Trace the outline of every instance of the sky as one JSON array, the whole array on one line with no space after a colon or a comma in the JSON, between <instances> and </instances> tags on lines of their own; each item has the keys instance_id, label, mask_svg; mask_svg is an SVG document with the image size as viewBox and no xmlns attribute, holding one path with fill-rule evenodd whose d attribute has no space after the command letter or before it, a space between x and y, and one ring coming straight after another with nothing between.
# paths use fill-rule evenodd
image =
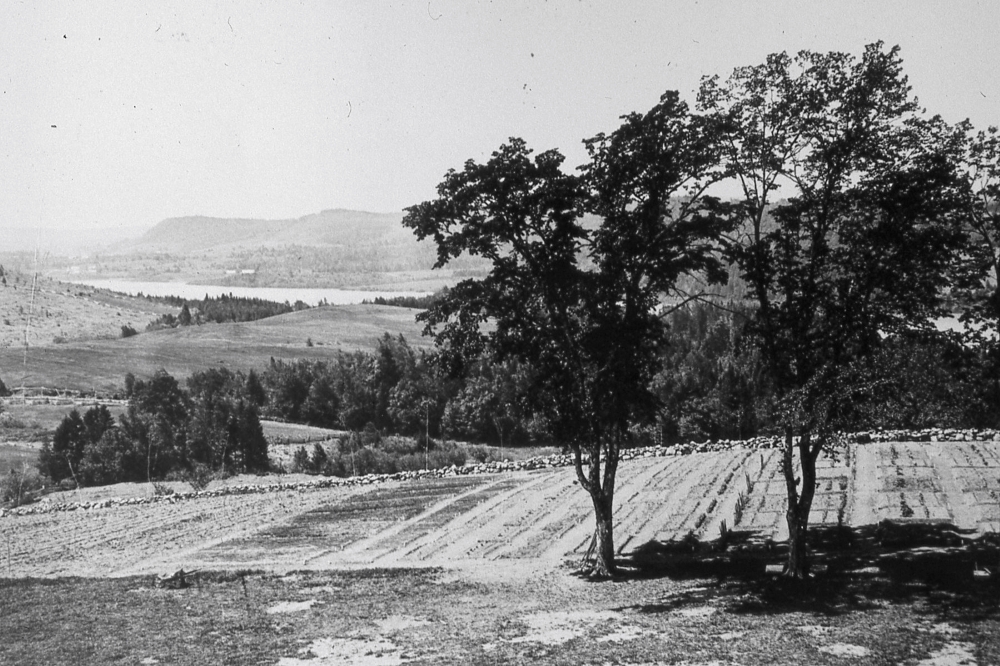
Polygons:
<instances>
[{"instance_id":1,"label":"sky","mask_svg":"<svg viewBox=\"0 0 1000 666\"><path fill-rule=\"evenodd\" d=\"M334 207L388 213L433 198L444 173L471 158L482 161L511 136L523 137L534 150L561 149L572 168L586 160L581 140L616 128L623 113L649 110L665 90L677 90L692 106L701 76L727 76L735 67L761 63L768 53L835 50L860 55L865 45L878 40L901 47L904 69L921 104L952 122L969 118L978 128L1000 123L1000 4L989 0L907 1L617 1L577 0L473 2L469 0L194 2L4 1L0 13L0 229L39 228L142 230L166 218L190 215L287 220Z\"/></svg>"}]
</instances>

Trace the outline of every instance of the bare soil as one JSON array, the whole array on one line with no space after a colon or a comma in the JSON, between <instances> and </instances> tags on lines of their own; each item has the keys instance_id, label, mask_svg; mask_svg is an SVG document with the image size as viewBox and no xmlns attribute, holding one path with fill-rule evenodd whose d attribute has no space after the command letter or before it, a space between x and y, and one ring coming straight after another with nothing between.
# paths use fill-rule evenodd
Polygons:
<instances>
[{"instance_id":1,"label":"bare soil","mask_svg":"<svg viewBox=\"0 0 1000 666\"><path fill-rule=\"evenodd\" d=\"M412 482L191 499L169 503L117 506L0 519L0 569L12 576L116 576L178 569L249 568L276 571L403 567L438 567L499 572L551 568L583 554L592 531L590 499L578 486L572 468L553 468L536 471L426 479ZM837 458L823 458L811 522L817 529L873 525L886 518L901 523L943 523L969 536L1000 531L1000 443L993 442L855 444ZM704 543L719 539L723 520L740 542L762 544L784 541L784 485L777 451L735 451L627 461L620 468L616 513L617 550L623 557L653 545L675 543L693 537ZM125 484L53 495L45 501L90 501L118 496L143 496L153 492L148 484ZM224 483L273 483L274 477L240 477ZM734 506L741 494L750 498L738 522Z\"/></svg>"}]
</instances>

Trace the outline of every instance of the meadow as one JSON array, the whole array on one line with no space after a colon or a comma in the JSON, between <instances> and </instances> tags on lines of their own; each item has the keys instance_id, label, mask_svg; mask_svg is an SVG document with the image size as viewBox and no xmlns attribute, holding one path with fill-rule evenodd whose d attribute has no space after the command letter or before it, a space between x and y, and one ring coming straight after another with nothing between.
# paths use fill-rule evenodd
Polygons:
<instances>
[{"instance_id":1,"label":"meadow","mask_svg":"<svg viewBox=\"0 0 1000 666\"><path fill-rule=\"evenodd\" d=\"M146 332L127 338L90 339L49 346L29 347L26 358L23 348L11 347L0 348L0 368L4 369L2 377L9 386L43 386L84 391L121 392L126 373L148 377L161 367L181 381L196 371L222 366L234 371L265 368L271 358L286 360L326 360L334 357L338 351L370 350L386 331L403 334L412 346L429 348L431 341L421 335L422 327L415 322L416 310L379 305L348 305L319 307L248 323L209 324Z\"/></svg>"}]
</instances>

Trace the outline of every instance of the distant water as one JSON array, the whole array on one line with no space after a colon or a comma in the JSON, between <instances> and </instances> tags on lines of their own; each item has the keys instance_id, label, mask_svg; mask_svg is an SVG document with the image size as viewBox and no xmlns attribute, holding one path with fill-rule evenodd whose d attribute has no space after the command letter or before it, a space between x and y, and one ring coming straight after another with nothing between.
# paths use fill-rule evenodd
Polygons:
<instances>
[{"instance_id":1,"label":"distant water","mask_svg":"<svg viewBox=\"0 0 1000 666\"><path fill-rule=\"evenodd\" d=\"M327 288L238 287L189 284L174 282L157 282L110 279L76 279L63 281L131 295L168 296L180 297L189 300L200 300L207 296L215 298L224 295L231 295L235 297L264 299L269 301L294 303L299 300L311 306L317 306L322 300L335 305L358 304L365 300L372 301L377 297L390 298L400 296L425 296L431 292L346 290Z\"/></svg>"}]
</instances>

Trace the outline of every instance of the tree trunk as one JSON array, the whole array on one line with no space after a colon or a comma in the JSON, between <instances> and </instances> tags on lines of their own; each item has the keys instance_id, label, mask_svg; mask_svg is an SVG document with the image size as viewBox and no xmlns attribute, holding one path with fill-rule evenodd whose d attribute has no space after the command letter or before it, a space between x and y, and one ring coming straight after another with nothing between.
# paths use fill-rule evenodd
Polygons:
<instances>
[{"instance_id":1,"label":"tree trunk","mask_svg":"<svg viewBox=\"0 0 1000 666\"><path fill-rule=\"evenodd\" d=\"M816 479L815 460L818 453L818 447L811 447L811 436L807 432L801 436L797 448L794 443L792 430L787 428L785 434L785 445L783 461L783 470L786 483L787 500L786 519L789 533L788 544L789 550L784 573L786 577L802 580L807 578L809 569L807 537L810 511L815 492ZM801 474L801 491L798 487L799 479L795 478L794 459L794 448L798 449Z\"/></svg>"},{"instance_id":2,"label":"tree trunk","mask_svg":"<svg viewBox=\"0 0 1000 666\"><path fill-rule=\"evenodd\" d=\"M606 578L614 576L617 572L615 558L614 537L613 533L612 492L600 491L591 493L595 512L595 529L592 542L593 558L589 573L596 578Z\"/></svg>"},{"instance_id":3,"label":"tree trunk","mask_svg":"<svg viewBox=\"0 0 1000 666\"><path fill-rule=\"evenodd\" d=\"M594 578L609 578L617 575L613 530L613 505L615 481L619 452L619 441L608 441L607 454L603 467L601 456L603 448L598 440L588 446L588 459L585 472L580 445L573 447L575 468L579 482L591 497L595 516L595 528L591 542L581 567L581 571Z\"/></svg>"}]
</instances>

